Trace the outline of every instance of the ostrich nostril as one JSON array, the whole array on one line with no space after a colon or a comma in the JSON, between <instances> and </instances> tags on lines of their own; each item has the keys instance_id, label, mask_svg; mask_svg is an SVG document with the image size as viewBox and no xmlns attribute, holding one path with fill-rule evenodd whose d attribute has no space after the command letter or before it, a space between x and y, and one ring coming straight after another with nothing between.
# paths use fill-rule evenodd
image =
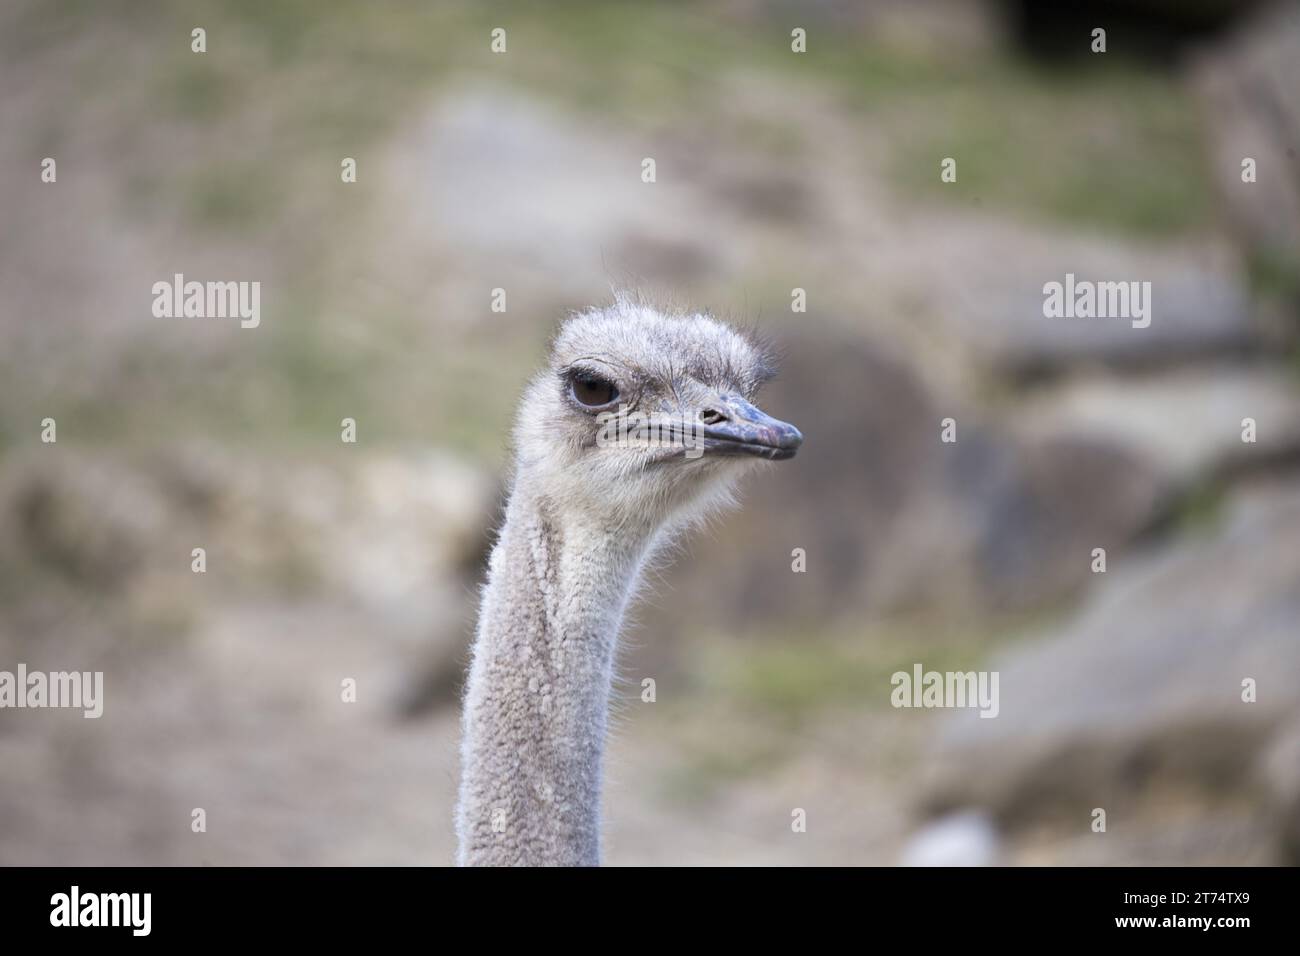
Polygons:
<instances>
[{"instance_id":1,"label":"ostrich nostril","mask_svg":"<svg viewBox=\"0 0 1300 956\"><path fill-rule=\"evenodd\" d=\"M706 425L713 425L728 420L726 416L720 412L714 409L704 409L700 415L700 422Z\"/></svg>"}]
</instances>

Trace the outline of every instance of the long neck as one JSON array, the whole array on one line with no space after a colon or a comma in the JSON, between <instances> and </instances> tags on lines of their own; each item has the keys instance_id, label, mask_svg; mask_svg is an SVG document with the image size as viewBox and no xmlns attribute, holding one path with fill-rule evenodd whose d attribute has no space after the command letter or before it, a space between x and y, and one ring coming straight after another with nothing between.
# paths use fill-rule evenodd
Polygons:
<instances>
[{"instance_id":1,"label":"long neck","mask_svg":"<svg viewBox=\"0 0 1300 956\"><path fill-rule=\"evenodd\" d=\"M561 520L548 503L521 483L512 496L500 538L492 554L464 703L461 782L457 818L460 865L598 865L600 858L600 812L602 759L617 638L625 607L654 533L648 529L590 527Z\"/></svg>"}]
</instances>

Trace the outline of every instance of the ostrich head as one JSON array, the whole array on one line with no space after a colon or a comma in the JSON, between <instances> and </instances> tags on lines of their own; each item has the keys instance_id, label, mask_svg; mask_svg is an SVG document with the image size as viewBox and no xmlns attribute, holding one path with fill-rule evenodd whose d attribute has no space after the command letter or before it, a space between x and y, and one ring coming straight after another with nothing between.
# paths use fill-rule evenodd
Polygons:
<instances>
[{"instance_id":1,"label":"ostrich head","mask_svg":"<svg viewBox=\"0 0 1300 956\"><path fill-rule=\"evenodd\" d=\"M703 314L668 314L620 296L611 306L574 315L563 325L554 341L547 368L532 382L525 394L515 431L519 477L540 483L548 499L571 511L579 510L605 526L641 523L652 526L699 516L714 505L728 503L735 480L755 462L791 458L803 441L798 429L763 412L753 404L758 388L775 373L766 350L722 322Z\"/></svg>"}]
</instances>

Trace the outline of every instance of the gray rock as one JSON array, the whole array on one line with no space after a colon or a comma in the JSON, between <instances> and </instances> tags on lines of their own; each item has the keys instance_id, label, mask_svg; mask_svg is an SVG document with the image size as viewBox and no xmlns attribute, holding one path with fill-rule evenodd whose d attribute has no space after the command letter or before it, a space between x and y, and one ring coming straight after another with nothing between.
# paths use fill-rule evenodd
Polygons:
<instances>
[{"instance_id":1,"label":"gray rock","mask_svg":"<svg viewBox=\"0 0 1300 956\"><path fill-rule=\"evenodd\" d=\"M1276 802L1254 779L1279 726L1300 715L1300 641L1295 640L1300 609L1300 489L1294 482L1240 491L1230 504L1222 527L1210 536L1174 543L1142 559L1112 563L1092 598L1060 634L1015 650L989 666L1000 672L1000 713L997 719L975 719L974 713L954 712L936 743L929 775L928 803L935 812L961 807L984 808L1006 829L1023 829L1047 819L1086 831L1092 808L1107 808L1111 825L1137 814L1145 799L1168 785L1206 806L1228 792L1264 811ZM1243 703L1243 680L1256 681L1258 701Z\"/></svg>"},{"instance_id":2,"label":"gray rock","mask_svg":"<svg viewBox=\"0 0 1300 956\"><path fill-rule=\"evenodd\" d=\"M171 509L156 480L111 457L97 457L53 445L20 458L8 458L0 494L0 571L8 567L11 574L45 573L72 585L106 593L118 589L146 563L154 540L172 523Z\"/></svg>"},{"instance_id":3,"label":"gray rock","mask_svg":"<svg viewBox=\"0 0 1300 956\"><path fill-rule=\"evenodd\" d=\"M664 611L685 615L696 624L715 621L733 628L761 621L816 616L835 601L865 604L878 592L893 560L884 544L896 535L901 517L939 468L942 457L938 438L939 418L928 391L907 365L861 338L820 333L783 339L782 375L764 393L760 403L773 414L797 423L806 436L801 455L752 479L744 489L744 515L722 519L716 534L692 541L690 558L671 569ZM791 573L791 551L796 547L808 550L808 573Z\"/></svg>"},{"instance_id":4,"label":"gray rock","mask_svg":"<svg viewBox=\"0 0 1300 956\"><path fill-rule=\"evenodd\" d=\"M1087 375L1069 381L1026 402L1016 411L1015 426L1025 434L1043 438L1065 435L1104 440L1146 458L1172 487L1181 488L1224 473L1260 468L1300 453L1300 388L1292 372L1280 367L1223 364L1210 368L1197 368L1138 378L1114 375ZM1242 419L1256 420L1256 442L1242 442Z\"/></svg>"},{"instance_id":5,"label":"gray rock","mask_svg":"<svg viewBox=\"0 0 1300 956\"><path fill-rule=\"evenodd\" d=\"M950 492L973 532L968 560L975 575L977 606L987 610L1017 612L1046 606L1070 597L1089 579L1091 554L1096 546L1117 554L1157 518L1164 507L1165 481L1144 456L1105 437L1067 434L1015 441L1005 437L987 440L994 446L987 454L988 461L967 463L973 456L968 447L950 467Z\"/></svg>"},{"instance_id":6,"label":"gray rock","mask_svg":"<svg viewBox=\"0 0 1300 956\"><path fill-rule=\"evenodd\" d=\"M940 314L945 329L968 345L974 357L989 365L993 372L1029 377L1055 373L1079 362L1103 363L1118 367L1162 366L1191 357L1250 352L1255 340L1249 298L1233 255L1226 249L1203 246L1153 248L1133 242L1114 241L1103 244L1087 238L1045 236L1040 243L1026 245L1023 235L1007 241L1007 249L1001 250L995 233L993 247L965 245L956 259L945 260L948 285L958 287ZM1044 315L1044 286L1052 281L1064 284L1071 273L1077 288L1080 282L1150 282L1150 325L1136 328L1132 317L1049 317Z\"/></svg>"},{"instance_id":7,"label":"gray rock","mask_svg":"<svg viewBox=\"0 0 1300 956\"><path fill-rule=\"evenodd\" d=\"M761 402L802 429L807 440L798 457L753 479L744 490L744 515L720 520L714 535L693 541L688 556L668 572L667 600L657 603L657 621L675 614L697 626L734 628L818 619L829 608L854 617L917 609L960 615L989 611L1017 611L1053 604L1087 582L1090 550L1098 545L1116 553L1158 519L1170 484L1144 452L1099 434L1016 434L972 402L936 393L911 363L879 344L824 328L783 340L783 371ZM957 419L957 443L940 442L941 420ZM791 572L791 551L806 549L807 573Z\"/></svg>"},{"instance_id":8,"label":"gray rock","mask_svg":"<svg viewBox=\"0 0 1300 956\"><path fill-rule=\"evenodd\" d=\"M901 865L925 867L948 866L989 866L997 864L1001 853L997 830L987 817L977 812L963 812L931 822L920 829L905 846L900 859Z\"/></svg>"},{"instance_id":9,"label":"gray rock","mask_svg":"<svg viewBox=\"0 0 1300 956\"><path fill-rule=\"evenodd\" d=\"M1202 56L1193 72L1194 84L1204 102L1214 175L1228 213L1255 256L1272 261L1300 276L1300 3L1288 2L1265 6L1227 44ZM1242 183L1242 160L1248 156L1257 162L1257 181Z\"/></svg>"},{"instance_id":10,"label":"gray rock","mask_svg":"<svg viewBox=\"0 0 1300 956\"><path fill-rule=\"evenodd\" d=\"M1276 823L1282 834L1282 856L1289 865L1300 865L1300 718L1299 716L1278 733L1263 762L1262 770L1272 801Z\"/></svg>"}]
</instances>

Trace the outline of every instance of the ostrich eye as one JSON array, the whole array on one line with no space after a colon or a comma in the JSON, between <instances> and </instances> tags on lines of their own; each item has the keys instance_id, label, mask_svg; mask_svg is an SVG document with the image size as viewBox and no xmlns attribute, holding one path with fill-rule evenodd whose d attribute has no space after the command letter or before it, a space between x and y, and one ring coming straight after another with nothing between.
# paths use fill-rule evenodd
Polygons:
<instances>
[{"instance_id":1,"label":"ostrich eye","mask_svg":"<svg viewBox=\"0 0 1300 956\"><path fill-rule=\"evenodd\" d=\"M579 404L588 407L598 407L610 404L619 398L619 391L613 383L597 375L587 372L578 372L572 379L571 391L574 398Z\"/></svg>"}]
</instances>

